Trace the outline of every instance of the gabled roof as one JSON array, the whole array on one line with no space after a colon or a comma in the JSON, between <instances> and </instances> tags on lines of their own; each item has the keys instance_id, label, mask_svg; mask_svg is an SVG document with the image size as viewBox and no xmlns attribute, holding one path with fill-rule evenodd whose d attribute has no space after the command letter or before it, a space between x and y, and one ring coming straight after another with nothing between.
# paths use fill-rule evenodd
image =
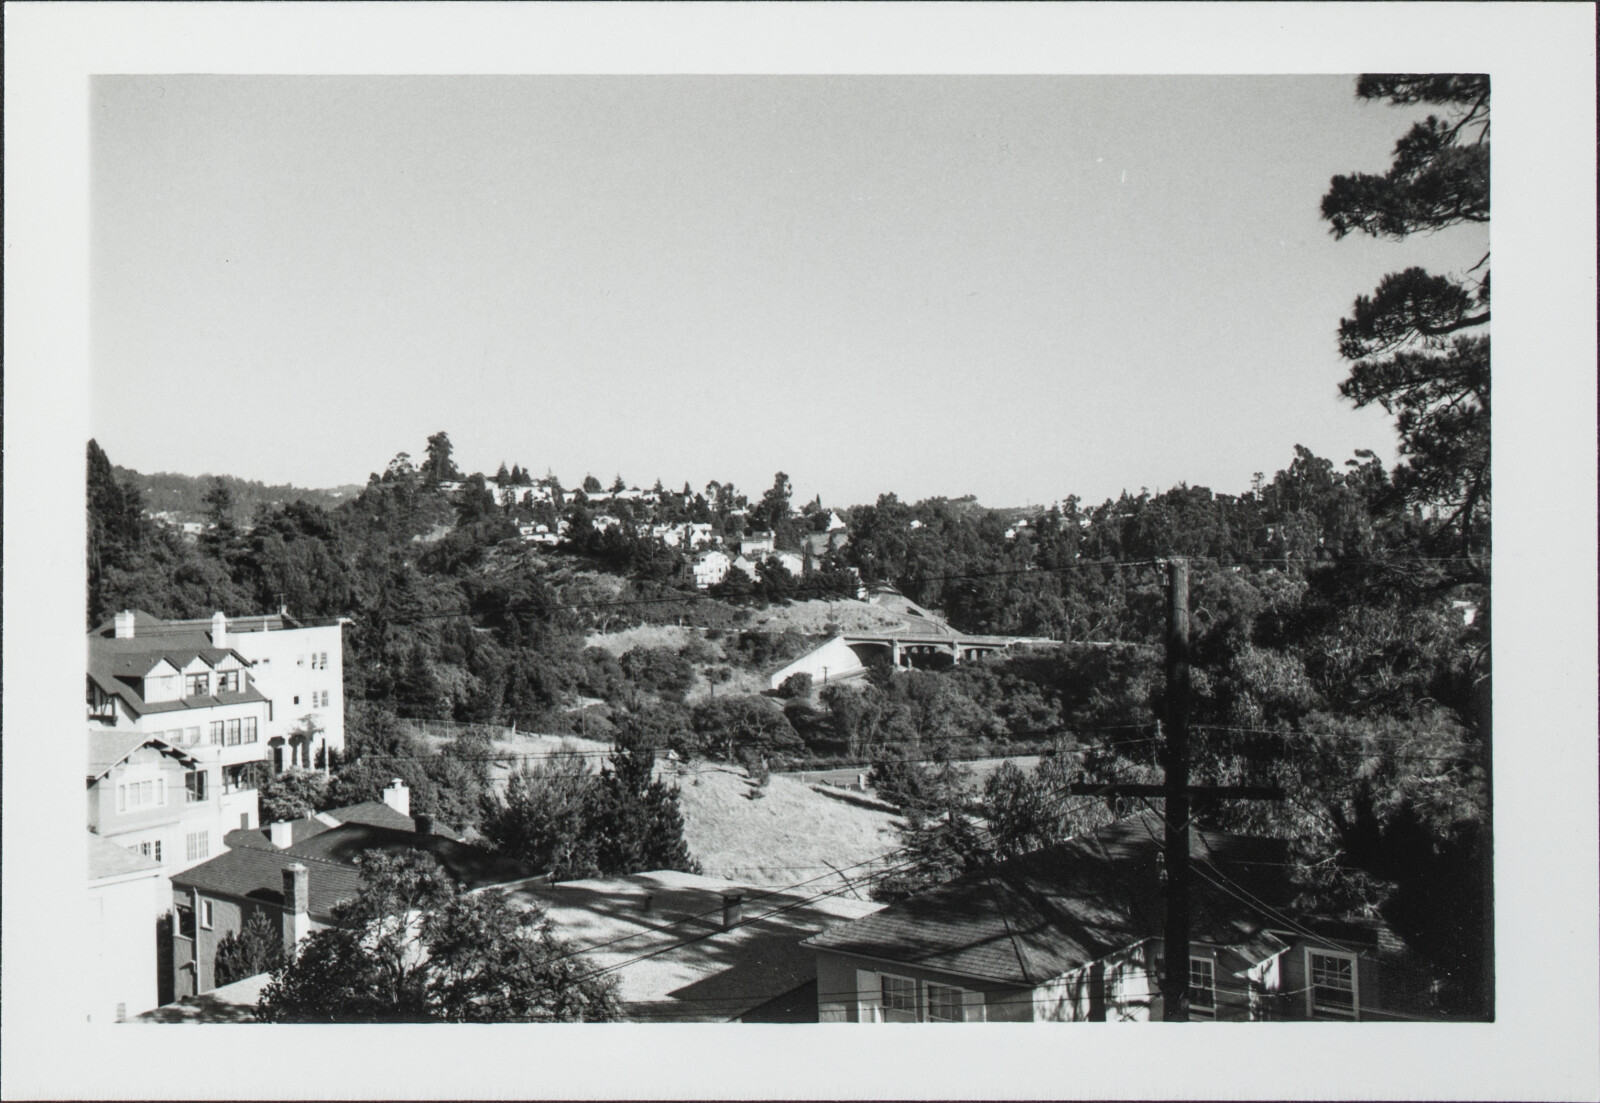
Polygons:
<instances>
[{"instance_id":1,"label":"gabled roof","mask_svg":"<svg viewBox=\"0 0 1600 1103\"><path fill-rule=\"evenodd\" d=\"M224 844L231 849L243 847L268 850L278 850L272 843L270 826L255 829L241 828L224 833ZM291 846L330 829L330 825L313 818L303 818L291 821Z\"/></svg>"},{"instance_id":2,"label":"gabled roof","mask_svg":"<svg viewBox=\"0 0 1600 1103\"><path fill-rule=\"evenodd\" d=\"M87 778L92 781L102 778L140 747L147 745L157 746L163 753L169 754L188 765L193 765L197 762L192 756L157 737L145 733L107 730L97 730L88 732L88 761Z\"/></svg>"},{"instance_id":3,"label":"gabled roof","mask_svg":"<svg viewBox=\"0 0 1600 1103\"><path fill-rule=\"evenodd\" d=\"M283 870L297 861L309 868L309 911L314 917L328 918L334 905L358 894L362 885L359 873L353 866L317 859L283 850L240 847L172 876L174 886L199 888L203 892L252 900L283 907L282 882Z\"/></svg>"},{"instance_id":4,"label":"gabled roof","mask_svg":"<svg viewBox=\"0 0 1600 1103\"><path fill-rule=\"evenodd\" d=\"M413 833L417 830L415 818L401 813L382 801L368 801L348 806L329 810L322 815L337 821L341 824L361 824ZM434 834L459 841L462 836L456 830L435 820L432 830Z\"/></svg>"},{"instance_id":5,"label":"gabled roof","mask_svg":"<svg viewBox=\"0 0 1600 1103\"><path fill-rule=\"evenodd\" d=\"M146 702L135 684L164 660L180 670L198 658L213 669L230 657L244 667L252 666L251 660L231 648L213 648L208 634L199 632L139 635L139 618L148 614L135 613L136 631L134 638L116 639L110 630L97 629L88 636L88 677L102 692L117 697L133 715L263 701L268 699L251 684L239 692L219 692L208 697L186 698L174 701Z\"/></svg>"},{"instance_id":6,"label":"gabled roof","mask_svg":"<svg viewBox=\"0 0 1600 1103\"><path fill-rule=\"evenodd\" d=\"M832 928L808 940L807 946L1009 984L1029 987L1163 933L1162 828L1158 818L1146 814L939 886L856 922ZM1196 860L1215 864L1256 897L1281 908L1290 896L1282 869L1287 847L1280 842L1191 829L1191 852ZM1263 938L1266 922L1237 899L1197 876L1191 882L1191 938L1197 942L1271 954L1282 948L1275 939Z\"/></svg>"}]
</instances>

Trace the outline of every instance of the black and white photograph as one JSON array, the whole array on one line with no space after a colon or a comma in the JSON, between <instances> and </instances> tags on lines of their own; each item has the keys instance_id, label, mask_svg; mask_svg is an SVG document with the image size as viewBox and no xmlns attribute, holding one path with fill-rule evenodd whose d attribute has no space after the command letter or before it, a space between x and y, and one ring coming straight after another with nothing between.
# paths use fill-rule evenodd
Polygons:
<instances>
[{"instance_id":1,"label":"black and white photograph","mask_svg":"<svg viewBox=\"0 0 1600 1103\"><path fill-rule=\"evenodd\" d=\"M8 1098L871 1097L1596 1098L1595 364L1593 10L1582 5L1284 6L1294 50L1238 42L1247 20L1284 39L1265 8L1233 5L897 5L461 5L107 5L10 5L28 42L94 26L48 84L72 95L57 115L7 101L7 349L6 483L7 495L5 822L7 1063L57 1018L66 1032L19 1060ZM73 147L55 282L26 279L52 239L31 222L54 144ZM13 859L47 835L54 917L16 917L44 894ZM1086 38L1119 25L1163 47L1108 64ZM1425 13L1458 22L1433 49L1401 49ZM1202 67L1176 23L1231 43ZM44 665L57 701L16 701ZM495 27L540 44L516 67ZM464 62L447 26L489 51ZM1492 257L1507 263L1491 322Z\"/></svg>"}]
</instances>

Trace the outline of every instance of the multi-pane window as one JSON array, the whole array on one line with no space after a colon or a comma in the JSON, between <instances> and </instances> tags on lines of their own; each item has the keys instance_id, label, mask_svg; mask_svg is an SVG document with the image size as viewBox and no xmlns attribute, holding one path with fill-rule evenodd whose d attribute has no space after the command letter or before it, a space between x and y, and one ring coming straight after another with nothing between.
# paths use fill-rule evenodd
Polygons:
<instances>
[{"instance_id":1,"label":"multi-pane window","mask_svg":"<svg viewBox=\"0 0 1600 1103\"><path fill-rule=\"evenodd\" d=\"M1214 1017L1216 1001L1215 984L1215 965L1213 959L1208 957L1191 956L1189 960L1189 987L1190 1013L1197 1017Z\"/></svg>"},{"instance_id":2,"label":"multi-pane window","mask_svg":"<svg viewBox=\"0 0 1600 1103\"><path fill-rule=\"evenodd\" d=\"M207 780L206 773L202 770L188 771L185 775L185 797L186 803L202 802L207 799Z\"/></svg>"},{"instance_id":3,"label":"multi-pane window","mask_svg":"<svg viewBox=\"0 0 1600 1103\"><path fill-rule=\"evenodd\" d=\"M956 1022L963 1021L963 992L959 988L932 983L928 983L925 987L927 1010L927 1020L931 1022Z\"/></svg>"},{"instance_id":4,"label":"multi-pane window","mask_svg":"<svg viewBox=\"0 0 1600 1103\"><path fill-rule=\"evenodd\" d=\"M185 697L206 696L210 695L210 676L209 672L185 675Z\"/></svg>"},{"instance_id":5,"label":"multi-pane window","mask_svg":"<svg viewBox=\"0 0 1600 1103\"><path fill-rule=\"evenodd\" d=\"M881 978L882 1001L884 1022L918 1022L917 981L906 978L883 974Z\"/></svg>"},{"instance_id":6,"label":"multi-pane window","mask_svg":"<svg viewBox=\"0 0 1600 1103\"><path fill-rule=\"evenodd\" d=\"M128 783L117 786L117 811L122 812L165 804L165 786L164 779L156 779Z\"/></svg>"},{"instance_id":7,"label":"multi-pane window","mask_svg":"<svg viewBox=\"0 0 1600 1103\"><path fill-rule=\"evenodd\" d=\"M965 1005L967 993L959 987L915 980L889 974L879 974L881 998L881 1013L876 1021L891 1022L960 1022L966 1020Z\"/></svg>"},{"instance_id":8,"label":"multi-pane window","mask_svg":"<svg viewBox=\"0 0 1600 1103\"><path fill-rule=\"evenodd\" d=\"M252 743L257 742L258 736L257 719L254 717L247 717L243 719L243 728L242 739L244 743Z\"/></svg>"},{"instance_id":9,"label":"multi-pane window","mask_svg":"<svg viewBox=\"0 0 1600 1103\"><path fill-rule=\"evenodd\" d=\"M208 858L209 853L209 830L188 833L186 837L186 859L192 861Z\"/></svg>"},{"instance_id":10,"label":"multi-pane window","mask_svg":"<svg viewBox=\"0 0 1600 1103\"><path fill-rule=\"evenodd\" d=\"M209 737L211 745L223 745L225 726L222 721L212 721L210 725Z\"/></svg>"},{"instance_id":11,"label":"multi-pane window","mask_svg":"<svg viewBox=\"0 0 1600 1103\"><path fill-rule=\"evenodd\" d=\"M1308 950L1308 968L1310 984L1310 1009L1313 1016L1328 1016L1342 1018L1357 1018L1358 1014L1356 963L1353 955Z\"/></svg>"},{"instance_id":12,"label":"multi-pane window","mask_svg":"<svg viewBox=\"0 0 1600 1103\"><path fill-rule=\"evenodd\" d=\"M330 706L330 691L325 690L320 692L320 706L325 708ZM316 699L317 695L313 694L314 699L313 704L319 703Z\"/></svg>"},{"instance_id":13,"label":"multi-pane window","mask_svg":"<svg viewBox=\"0 0 1600 1103\"><path fill-rule=\"evenodd\" d=\"M218 672L217 680L217 692L238 692L240 687L240 672L236 670Z\"/></svg>"},{"instance_id":14,"label":"multi-pane window","mask_svg":"<svg viewBox=\"0 0 1600 1103\"><path fill-rule=\"evenodd\" d=\"M162 860L162 849L160 840L142 841L139 847L139 853L145 857L151 858L159 864Z\"/></svg>"},{"instance_id":15,"label":"multi-pane window","mask_svg":"<svg viewBox=\"0 0 1600 1103\"><path fill-rule=\"evenodd\" d=\"M242 735L242 723L241 719L236 718L225 721L225 730L226 734L225 745L230 746L236 746L241 743Z\"/></svg>"}]
</instances>

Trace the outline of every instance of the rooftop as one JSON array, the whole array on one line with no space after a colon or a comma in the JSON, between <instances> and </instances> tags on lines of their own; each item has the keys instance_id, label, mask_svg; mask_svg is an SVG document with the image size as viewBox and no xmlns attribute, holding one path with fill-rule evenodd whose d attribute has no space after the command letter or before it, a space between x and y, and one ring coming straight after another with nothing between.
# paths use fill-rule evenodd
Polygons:
<instances>
[{"instance_id":1,"label":"rooftop","mask_svg":"<svg viewBox=\"0 0 1600 1103\"><path fill-rule=\"evenodd\" d=\"M261 973L212 990L202 995L190 996L176 1002L153 1009L134 1018L133 1022L160 1023L231 1023L255 1021L255 1007L262 991L271 978L271 973Z\"/></svg>"},{"instance_id":2,"label":"rooftop","mask_svg":"<svg viewBox=\"0 0 1600 1103\"><path fill-rule=\"evenodd\" d=\"M615 967L625 1015L636 1022L729 1021L760 1008L784 1016L791 1003L815 1017L814 994L808 1004L794 993L815 979L814 958L801 942L830 924L871 914L883 905L835 895L816 898L802 890L786 892L747 887L735 882L673 871L658 871L623 877L526 886L513 894L513 899L544 906L560 937L582 951L594 969ZM741 923L722 932L722 901L725 893L742 893Z\"/></svg>"},{"instance_id":3,"label":"rooftop","mask_svg":"<svg viewBox=\"0 0 1600 1103\"><path fill-rule=\"evenodd\" d=\"M414 833L417 829L416 818L403 814L382 801L369 801L325 811L321 816L336 821L340 824L361 824ZM459 842L463 837L455 829L434 819L432 833Z\"/></svg>"},{"instance_id":4,"label":"rooftop","mask_svg":"<svg viewBox=\"0 0 1600 1103\"><path fill-rule=\"evenodd\" d=\"M414 832L361 823L347 823L316 834L277 853L281 856L305 858L340 864L352 869L359 854L373 851L398 854L411 850L426 851L434 856L456 882L468 889L521 880L539 875L542 871L524 862L498 855L484 848L464 843L436 833L421 835Z\"/></svg>"},{"instance_id":5,"label":"rooftop","mask_svg":"<svg viewBox=\"0 0 1600 1103\"><path fill-rule=\"evenodd\" d=\"M834 927L807 941L808 947L921 966L954 974L1015 985L1034 985L1163 932L1162 826L1158 817L1145 814L926 891L859 921ZM1282 868L1287 846L1280 842L1192 829L1190 850L1196 861L1214 864L1251 894L1275 906L1285 906L1291 894ZM1273 952L1280 946L1267 934L1264 920L1199 876L1191 882L1191 938L1196 942Z\"/></svg>"},{"instance_id":6,"label":"rooftop","mask_svg":"<svg viewBox=\"0 0 1600 1103\"><path fill-rule=\"evenodd\" d=\"M309 868L309 909L312 916L326 920L334 905L357 894L361 887L361 876L352 865L314 859L290 850L265 850L252 847L239 847L172 876L174 886L193 887L212 894L249 899L282 907L283 870L297 860Z\"/></svg>"},{"instance_id":7,"label":"rooftop","mask_svg":"<svg viewBox=\"0 0 1600 1103\"><path fill-rule=\"evenodd\" d=\"M132 850L114 844L91 832L88 837L88 880L93 881L143 871L161 871L161 864Z\"/></svg>"},{"instance_id":8,"label":"rooftop","mask_svg":"<svg viewBox=\"0 0 1600 1103\"><path fill-rule=\"evenodd\" d=\"M87 779L98 780L123 761L137 749L148 744L152 744L183 762L192 764L195 759L155 736L145 733L110 730L91 730L88 734L88 756Z\"/></svg>"}]
</instances>

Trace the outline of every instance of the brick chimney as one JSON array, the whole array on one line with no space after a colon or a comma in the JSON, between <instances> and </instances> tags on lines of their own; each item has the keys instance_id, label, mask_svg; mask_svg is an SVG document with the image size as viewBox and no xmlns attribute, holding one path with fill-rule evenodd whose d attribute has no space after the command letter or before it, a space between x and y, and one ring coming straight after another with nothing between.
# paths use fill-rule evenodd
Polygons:
<instances>
[{"instance_id":1,"label":"brick chimney","mask_svg":"<svg viewBox=\"0 0 1600 1103\"><path fill-rule=\"evenodd\" d=\"M740 921L742 911L743 895L736 893L728 893L722 895L722 914L721 929L725 931L737 925Z\"/></svg>"},{"instance_id":2,"label":"brick chimney","mask_svg":"<svg viewBox=\"0 0 1600 1103\"><path fill-rule=\"evenodd\" d=\"M270 840L275 849L288 849L293 843L293 824L288 821L282 821L269 824Z\"/></svg>"},{"instance_id":3,"label":"brick chimney","mask_svg":"<svg viewBox=\"0 0 1600 1103\"><path fill-rule=\"evenodd\" d=\"M382 798L384 803L402 815L410 817L410 796L409 787L400 779L396 778L382 791Z\"/></svg>"},{"instance_id":4,"label":"brick chimney","mask_svg":"<svg viewBox=\"0 0 1600 1103\"><path fill-rule=\"evenodd\" d=\"M282 929L285 953L290 956L294 955L297 945L310 931L309 902L309 869L297 861L282 870L284 906L282 917Z\"/></svg>"},{"instance_id":5,"label":"brick chimney","mask_svg":"<svg viewBox=\"0 0 1600 1103\"><path fill-rule=\"evenodd\" d=\"M433 818L431 814L425 813L419 813L414 817L415 831L416 835L431 835L433 832Z\"/></svg>"},{"instance_id":6,"label":"brick chimney","mask_svg":"<svg viewBox=\"0 0 1600 1103\"><path fill-rule=\"evenodd\" d=\"M129 609L114 614L114 637L118 639L129 639L134 638L135 633L134 614Z\"/></svg>"},{"instance_id":7,"label":"brick chimney","mask_svg":"<svg viewBox=\"0 0 1600 1103\"><path fill-rule=\"evenodd\" d=\"M224 613L220 610L214 613L212 620L211 636L212 646L217 649L227 648L227 621Z\"/></svg>"}]
</instances>

